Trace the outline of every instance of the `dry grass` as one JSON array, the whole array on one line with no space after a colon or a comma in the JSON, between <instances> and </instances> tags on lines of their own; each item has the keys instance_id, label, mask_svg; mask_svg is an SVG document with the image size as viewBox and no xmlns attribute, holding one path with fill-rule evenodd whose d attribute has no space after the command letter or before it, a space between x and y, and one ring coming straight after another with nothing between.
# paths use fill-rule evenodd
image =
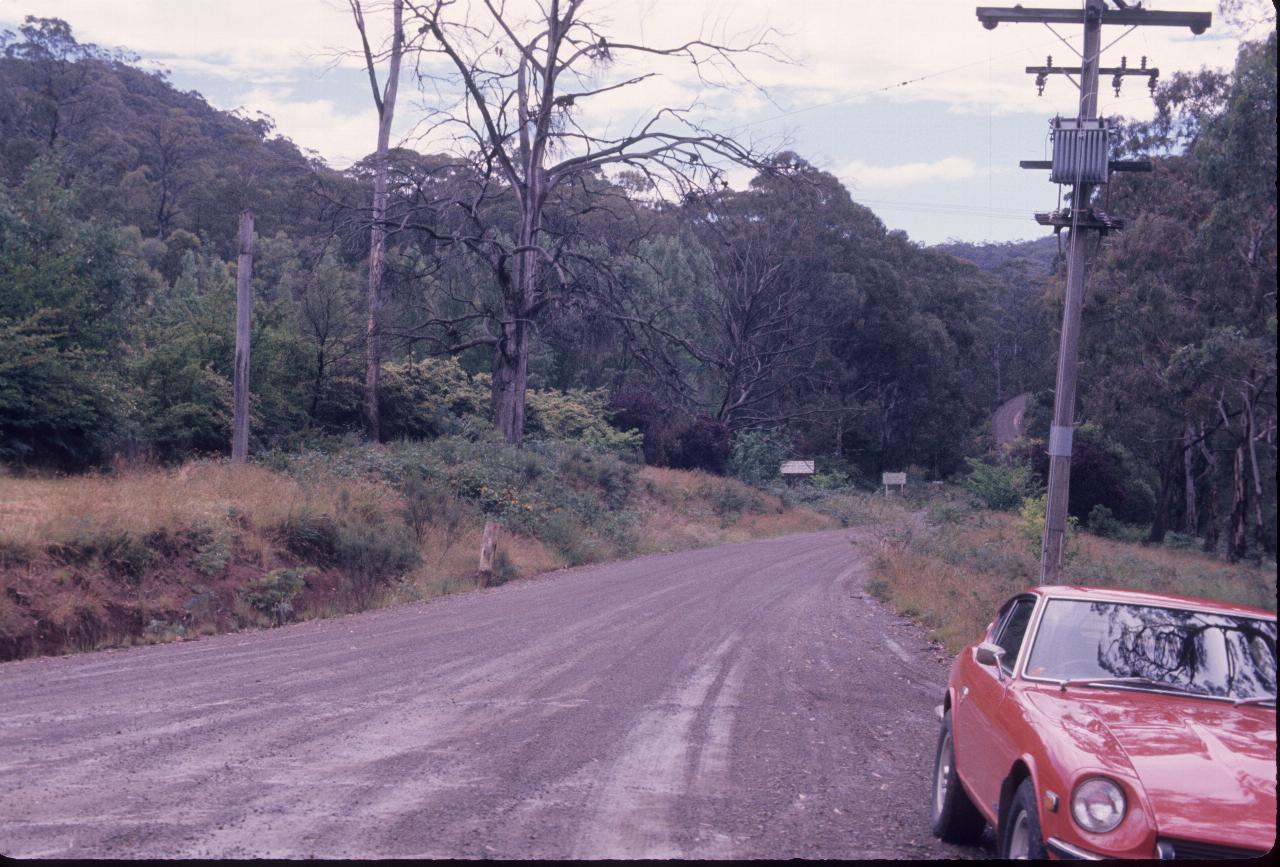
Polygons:
<instances>
[{"instance_id":1,"label":"dry grass","mask_svg":"<svg viewBox=\"0 0 1280 867\"><path fill-rule=\"evenodd\" d=\"M224 461L198 461L177 468L123 467L113 473L70 477L0 477L0 657L165 641L276 621L245 603L245 594L272 571L320 562L301 558L288 541L322 518L356 521L345 527L403 528L405 500L390 484L349 473L340 477L322 464L292 475L256 465L234 466ZM614 536L586 531L550 541L506 531L498 546L505 558L504 578L533 575L580 562L592 562L839 526L838 521L734 481L695 472L644 468L619 519L629 529ZM357 597L341 568L330 564L311 570L304 592L293 600L293 617L324 617L400 601L425 599L475 589L484 515L469 501L452 530L426 522L417 540L421 564L368 595Z\"/></svg>"},{"instance_id":2,"label":"dry grass","mask_svg":"<svg viewBox=\"0 0 1280 867\"><path fill-rule=\"evenodd\" d=\"M636 554L667 552L790 533L830 529L840 526L836 520L808 509L785 506L778 497L759 491L737 481L696 472L646 466L640 473L640 482L632 505L640 517Z\"/></svg>"},{"instance_id":3,"label":"dry grass","mask_svg":"<svg viewBox=\"0 0 1280 867\"><path fill-rule=\"evenodd\" d=\"M1015 527L1016 517L1005 513L978 511L950 517L947 523L930 524L921 519L881 533L874 547L875 576L868 587L873 594L930 628L938 639L953 653L977 639L1002 601L1037 581L1038 564ZM1069 547L1068 581L1075 584L1167 592L1235 602L1276 610L1276 564L1229 564L1198 552L1139 545L1078 534Z\"/></svg>"},{"instance_id":4,"label":"dry grass","mask_svg":"<svg viewBox=\"0 0 1280 867\"><path fill-rule=\"evenodd\" d=\"M384 508L398 497L386 487L367 482L313 476L304 482L259 466L202 461L171 469L152 467L131 468L116 474L96 474L74 477L36 478L0 477L0 543L39 549L51 543L68 541L91 532L127 533L140 539L158 531L174 532L191 528L217 529L232 523L266 527L278 526L292 513L304 509L329 516L344 508Z\"/></svg>"}]
</instances>

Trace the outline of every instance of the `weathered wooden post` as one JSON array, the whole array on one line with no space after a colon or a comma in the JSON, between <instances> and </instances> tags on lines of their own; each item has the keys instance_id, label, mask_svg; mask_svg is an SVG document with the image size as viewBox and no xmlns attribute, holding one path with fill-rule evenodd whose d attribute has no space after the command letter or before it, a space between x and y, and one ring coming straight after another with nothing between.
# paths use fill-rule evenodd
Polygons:
<instances>
[{"instance_id":1,"label":"weathered wooden post","mask_svg":"<svg viewBox=\"0 0 1280 867\"><path fill-rule=\"evenodd\" d=\"M499 527L498 523L490 520L485 523L479 563L480 586L486 586L492 573L493 564Z\"/></svg>"},{"instance_id":2,"label":"weathered wooden post","mask_svg":"<svg viewBox=\"0 0 1280 867\"><path fill-rule=\"evenodd\" d=\"M249 387L250 331L252 300L251 283L253 251L253 212L247 208L240 213L239 230L239 252L237 264L235 356L234 363L234 411L232 449L232 463L244 463L247 455L249 424Z\"/></svg>"}]
</instances>

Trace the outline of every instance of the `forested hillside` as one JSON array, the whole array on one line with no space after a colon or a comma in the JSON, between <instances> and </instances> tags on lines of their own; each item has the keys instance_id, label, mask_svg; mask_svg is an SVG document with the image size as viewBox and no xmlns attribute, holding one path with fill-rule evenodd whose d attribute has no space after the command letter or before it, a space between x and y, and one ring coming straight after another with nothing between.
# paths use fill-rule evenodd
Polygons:
<instances>
[{"instance_id":1,"label":"forested hillside","mask_svg":"<svg viewBox=\"0 0 1280 867\"><path fill-rule=\"evenodd\" d=\"M886 226L836 179L792 152L763 162L747 189L707 186L675 200L660 198L644 173L594 171L549 195L542 226L558 253L521 316L529 322L527 438L577 440L604 451L641 451L648 464L750 474L785 457L816 458L824 472L865 484L890 469L941 480L965 471L965 458L1020 460L1043 472L1043 444L1030 440L1013 457L995 455L985 428L992 409L1013 394L1037 392L1031 435L1043 436L1056 347L1058 264L1053 238L1021 245L923 247ZM365 361L372 163L338 171L274 133L271 121L221 112L119 53L80 43L62 20L32 19L3 38L0 88L0 458L11 470L87 470L120 456L170 462L229 451L234 343L235 234L241 208L254 212L251 454L360 437ZM1160 90L1158 120L1129 127L1125 152L1156 157L1154 175L1120 177L1106 207L1130 221L1093 256L1082 359L1082 429L1072 508L1082 518L1150 527L1154 539L1175 528L1239 556L1275 548L1275 39L1244 47L1234 76L1176 77ZM381 441L483 435L493 423L497 335L508 323L509 263L496 252L520 231L515 193L462 158L400 149L391 151L379 397Z\"/></svg>"}]
</instances>

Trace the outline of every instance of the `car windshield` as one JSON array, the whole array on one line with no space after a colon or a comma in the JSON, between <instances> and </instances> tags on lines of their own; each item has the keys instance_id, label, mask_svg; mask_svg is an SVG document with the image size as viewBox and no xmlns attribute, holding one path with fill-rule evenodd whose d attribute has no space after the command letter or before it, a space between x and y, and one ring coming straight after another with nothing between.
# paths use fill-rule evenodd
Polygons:
<instances>
[{"instance_id":1,"label":"car windshield","mask_svg":"<svg viewBox=\"0 0 1280 867\"><path fill-rule=\"evenodd\" d=\"M1057 680L1075 680L1127 678L1141 679L1150 683L1131 685L1142 688L1163 688L1195 694L1239 700L1275 696L1277 680L1276 627L1275 621L1174 608L1103 602L1055 599L1047 602L1025 669L1027 677Z\"/></svg>"}]
</instances>

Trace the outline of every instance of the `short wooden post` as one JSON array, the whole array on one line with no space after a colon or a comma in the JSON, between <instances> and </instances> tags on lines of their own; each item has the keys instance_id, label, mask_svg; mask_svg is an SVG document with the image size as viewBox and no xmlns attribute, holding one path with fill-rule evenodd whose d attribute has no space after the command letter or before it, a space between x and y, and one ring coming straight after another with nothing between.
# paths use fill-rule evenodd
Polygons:
<instances>
[{"instance_id":1,"label":"short wooden post","mask_svg":"<svg viewBox=\"0 0 1280 867\"><path fill-rule=\"evenodd\" d=\"M240 213L239 234L239 254L237 262L237 286L233 399L234 413L233 418L232 463L242 463L246 461L249 429L249 387L250 331L252 300L251 282L253 251L253 213L247 208Z\"/></svg>"},{"instance_id":2,"label":"short wooden post","mask_svg":"<svg viewBox=\"0 0 1280 867\"><path fill-rule=\"evenodd\" d=\"M496 521L486 521L484 528L482 545L480 553L479 566L479 573L481 586L486 585L489 577L492 573L493 563L499 527Z\"/></svg>"}]
</instances>

